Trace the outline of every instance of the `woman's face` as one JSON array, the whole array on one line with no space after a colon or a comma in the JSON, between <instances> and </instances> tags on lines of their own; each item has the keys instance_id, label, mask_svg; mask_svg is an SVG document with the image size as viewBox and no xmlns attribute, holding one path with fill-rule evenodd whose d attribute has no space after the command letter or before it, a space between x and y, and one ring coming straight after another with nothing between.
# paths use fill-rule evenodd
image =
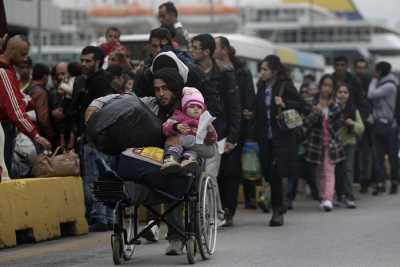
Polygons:
<instances>
[{"instance_id":1,"label":"woman's face","mask_svg":"<svg viewBox=\"0 0 400 267\"><path fill-rule=\"evenodd\" d=\"M321 95L328 97L330 97L332 95L333 89L333 80L330 78L325 78L322 83L321 86L320 91Z\"/></svg>"},{"instance_id":2,"label":"woman's face","mask_svg":"<svg viewBox=\"0 0 400 267\"><path fill-rule=\"evenodd\" d=\"M272 71L268 66L267 62L263 62L261 65L260 70L260 79L264 81L270 81L273 76L274 75Z\"/></svg>"},{"instance_id":3,"label":"woman's face","mask_svg":"<svg viewBox=\"0 0 400 267\"><path fill-rule=\"evenodd\" d=\"M349 98L349 91L347 87L343 85L339 87L337 91L336 96L340 103L343 104L347 103L347 102Z\"/></svg>"}]
</instances>

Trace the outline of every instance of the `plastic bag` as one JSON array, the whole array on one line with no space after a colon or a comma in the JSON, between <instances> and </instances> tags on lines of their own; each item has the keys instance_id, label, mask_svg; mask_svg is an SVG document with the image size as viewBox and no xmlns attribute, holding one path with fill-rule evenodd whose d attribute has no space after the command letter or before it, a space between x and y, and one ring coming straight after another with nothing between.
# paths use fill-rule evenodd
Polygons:
<instances>
[{"instance_id":1,"label":"plastic bag","mask_svg":"<svg viewBox=\"0 0 400 267\"><path fill-rule=\"evenodd\" d=\"M258 156L258 150L259 152L258 144L253 142L246 142L244 145L242 155L242 174L244 178L248 180L253 181L259 180L262 176L260 162Z\"/></svg>"},{"instance_id":2,"label":"plastic bag","mask_svg":"<svg viewBox=\"0 0 400 267\"><path fill-rule=\"evenodd\" d=\"M13 156L12 170L12 174L16 177L24 177L29 176L32 168L34 158L37 156L37 151L35 146L29 137L20 132L16 137L16 141Z\"/></svg>"}]
</instances>

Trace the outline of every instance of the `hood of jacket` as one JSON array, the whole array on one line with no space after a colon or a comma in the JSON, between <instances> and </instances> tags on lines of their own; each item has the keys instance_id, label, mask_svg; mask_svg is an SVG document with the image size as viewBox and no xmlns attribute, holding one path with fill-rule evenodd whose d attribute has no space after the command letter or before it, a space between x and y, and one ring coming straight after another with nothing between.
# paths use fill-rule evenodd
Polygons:
<instances>
[{"instance_id":1,"label":"hood of jacket","mask_svg":"<svg viewBox=\"0 0 400 267\"><path fill-rule=\"evenodd\" d=\"M378 81L378 84L382 84L390 81L395 83L397 87L399 85L399 81L397 77L392 73L389 73L389 74L385 76Z\"/></svg>"},{"instance_id":2,"label":"hood of jacket","mask_svg":"<svg viewBox=\"0 0 400 267\"><path fill-rule=\"evenodd\" d=\"M166 52L162 52L159 54L154 58L150 69L152 73L153 73L162 68L163 67L176 67L185 84L187 84L186 83L188 79L189 68L178 58L174 52L170 51ZM175 66L171 66L172 61L174 64L175 62Z\"/></svg>"}]
</instances>

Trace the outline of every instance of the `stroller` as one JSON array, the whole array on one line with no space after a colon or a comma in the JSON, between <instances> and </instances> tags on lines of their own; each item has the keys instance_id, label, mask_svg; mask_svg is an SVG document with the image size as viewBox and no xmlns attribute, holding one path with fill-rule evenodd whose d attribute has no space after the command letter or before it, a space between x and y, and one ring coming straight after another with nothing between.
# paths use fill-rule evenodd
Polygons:
<instances>
[{"instance_id":1,"label":"stroller","mask_svg":"<svg viewBox=\"0 0 400 267\"><path fill-rule=\"evenodd\" d=\"M139 175L142 179L135 177L140 167L136 166L137 160L122 155L118 157L112 169L102 160L97 161L100 174L98 180L94 183L93 192L96 199L106 205L114 208L114 217L113 232L111 236L111 244L114 264L118 265L130 260L135 255L135 247L140 245L140 239L155 225L163 222L176 231L182 239L186 248L187 261L194 265L198 252L203 260L209 259L214 253L216 248L217 226L216 186L211 178L202 172L203 167L188 175L175 175L163 180L159 178L166 178L151 172L146 175ZM184 205L184 225L183 229L167 221L166 216L180 205ZM156 219L139 232L138 209L140 205L144 206L147 210L155 215ZM167 203L171 205L161 214L151 206L162 203ZM201 159L198 166L203 166Z\"/></svg>"}]
</instances>

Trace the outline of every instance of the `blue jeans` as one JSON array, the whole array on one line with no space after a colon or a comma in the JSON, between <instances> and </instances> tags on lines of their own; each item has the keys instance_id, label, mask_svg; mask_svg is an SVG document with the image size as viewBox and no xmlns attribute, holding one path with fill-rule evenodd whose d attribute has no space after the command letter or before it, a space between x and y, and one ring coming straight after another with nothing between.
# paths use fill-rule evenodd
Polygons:
<instances>
[{"instance_id":1,"label":"blue jeans","mask_svg":"<svg viewBox=\"0 0 400 267\"><path fill-rule=\"evenodd\" d=\"M93 183L97 180L99 173L96 163L96 159L104 159L106 163L112 165L113 157L105 154L97 150L93 147L87 144L83 144L83 157L80 159L84 161L83 168L84 168L83 177L85 198L85 202L87 217L89 224L99 223L108 224L113 224L113 209L105 206L94 198L91 188L93 187Z\"/></svg>"}]
</instances>

